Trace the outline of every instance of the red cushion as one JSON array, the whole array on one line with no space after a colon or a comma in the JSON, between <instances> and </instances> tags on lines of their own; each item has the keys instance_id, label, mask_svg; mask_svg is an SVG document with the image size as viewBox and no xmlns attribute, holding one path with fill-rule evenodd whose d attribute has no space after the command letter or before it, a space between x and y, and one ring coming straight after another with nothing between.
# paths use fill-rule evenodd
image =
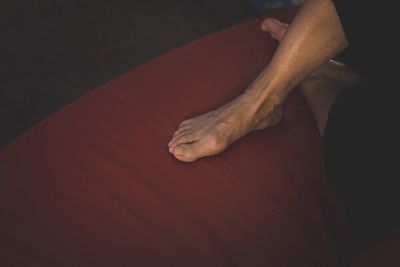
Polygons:
<instances>
[{"instance_id":1,"label":"red cushion","mask_svg":"<svg viewBox=\"0 0 400 267\"><path fill-rule=\"evenodd\" d=\"M242 92L269 60L277 43L259 29L261 19L257 18L172 51L119 77L95 90L58 112L0 151L0 260L2 266L265 266L332 266L347 253L350 244L342 215L324 175L321 143L313 118L302 96L296 91L291 95L286 107L283 120L278 126L251 134L235 143L222 154L189 164L178 162L168 153L167 144L174 130L182 120L215 108ZM280 18L289 18L285 12Z\"/></svg>"}]
</instances>

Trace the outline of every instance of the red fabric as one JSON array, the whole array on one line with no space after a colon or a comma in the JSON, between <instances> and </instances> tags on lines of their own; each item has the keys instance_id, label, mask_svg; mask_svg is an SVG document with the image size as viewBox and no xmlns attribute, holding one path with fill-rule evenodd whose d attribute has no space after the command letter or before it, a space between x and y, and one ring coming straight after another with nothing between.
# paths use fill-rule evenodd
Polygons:
<instances>
[{"instance_id":1,"label":"red fabric","mask_svg":"<svg viewBox=\"0 0 400 267\"><path fill-rule=\"evenodd\" d=\"M291 95L286 107L283 120L278 126L251 134L237 142L220 155L200 160L191 164L178 162L168 153L167 144L174 130L182 120L215 108L242 92L269 60L277 43L259 29L259 18L202 39L157 58L111 81L58 112L0 151L0 256L1 266L267 266L332 266L348 252L349 242L340 211L324 176L321 143L313 118L304 100L297 91ZM281 14L280 18L289 18L288 14Z\"/></svg>"}]
</instances>

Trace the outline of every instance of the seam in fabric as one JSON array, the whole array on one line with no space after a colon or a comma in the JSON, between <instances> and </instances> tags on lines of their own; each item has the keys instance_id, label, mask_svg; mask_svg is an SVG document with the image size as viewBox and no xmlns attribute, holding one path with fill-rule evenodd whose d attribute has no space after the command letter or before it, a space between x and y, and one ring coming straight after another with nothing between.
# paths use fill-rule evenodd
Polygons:
<instances>
[{"instance_id":1,"label":"seam in fabric","mask_svg":"<svg viewBox=\"0 0 400 267\"><path fill-rule=\"evenodd\" d=\"M235 184L240 187L242 191L249 195L252 198L265 210L269 212L276 220L279 224L288 234L291 238L304 244L312 251L310 246L303 241L305 240L299 232L300 231L295 230L295 225L271 200L267 199L269 203L268 207L257 197L257 193L252 190L248 188L236 179L236 176L232 170L228 170L226 164L223 164L221 160L220 162L226 167L222 168L205 158L204 160L210 165L214 168L218 170L224 176L229 177L228 179ZM129 104L140 108L147 113L157 122L170 133L172 134L172 127L158 114L152 110L142 103L133 98L117 89L108 87L105 87L106 90L120 98L125 102ZM287 225L288 222L291 225Z\"/></svg>"}]
</instances>

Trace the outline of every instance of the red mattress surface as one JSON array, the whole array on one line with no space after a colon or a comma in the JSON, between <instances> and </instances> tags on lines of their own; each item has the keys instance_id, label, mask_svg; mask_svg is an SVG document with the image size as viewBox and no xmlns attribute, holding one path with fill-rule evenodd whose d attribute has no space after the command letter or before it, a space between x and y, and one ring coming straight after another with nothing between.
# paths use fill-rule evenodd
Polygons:
<instances>
[{"instance_id":1,"label":"red mattress surface","mask_svg":"<svg viewBox=\"0 0 400 267\"><path fill-rule=\"evenodd\" d=\"M48 118L11 144L0 150L0 266L304 266L333 266L347 255L351 246L345 222L324 174L321 140L309 109L298 91L292 93L285 108L283 121L273 128L252 133L235 143L222 154L189 163L178 162L168 151L167 144L173 132L181 121L217 107L242 92L268 62L277 43L259 29L262 18L257 18L202 39L159 57L105 84ZM282 13L278 17L288 20L290 14Z\"/></svg>"}]
</instances>

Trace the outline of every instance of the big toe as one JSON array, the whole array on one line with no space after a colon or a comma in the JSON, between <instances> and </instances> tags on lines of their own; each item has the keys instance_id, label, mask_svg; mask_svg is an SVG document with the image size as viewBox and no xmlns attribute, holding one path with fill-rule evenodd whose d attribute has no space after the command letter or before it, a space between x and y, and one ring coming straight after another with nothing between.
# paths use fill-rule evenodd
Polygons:
<instances>
[{"instance_id":1,"label":"big toe","mask_svg":"<svg viewBox=\"0 0 400 267\"><path fill-rule=\"evenodd\" d=\"M192 162L200 158L217 154L224 149L222 145L218 145L214 140L209 140L206 138L198 140L192 143L180 144L175 147L172 152L176 159L185 162Z\"/></svg>"},{"instance_id":2,"label":"big toe","mask_svg":"<svg viewBox=\"0 0 400 267\"><path fill-rule=\"evenodd\" d=\"M173 154L175 157L177 159L184 162L192 162L196 160L202 156L200 152L198 147L197 147L194 142L193 144L185 144L177 145L173 150Z\"/></svg>"},{"instance_id":3,"label":"big toe","mask_svg":"<svg viewBox=\"0 0 400 267\"><path fill-rule=\"evenodd\" d=\"M267 18L262 22L261 27L263 30L268 32L272 37L278 41L281 41L287 30L288 26L288 25L283 23L276 19L272 18Z\"/></svg>"}]
</instances>

